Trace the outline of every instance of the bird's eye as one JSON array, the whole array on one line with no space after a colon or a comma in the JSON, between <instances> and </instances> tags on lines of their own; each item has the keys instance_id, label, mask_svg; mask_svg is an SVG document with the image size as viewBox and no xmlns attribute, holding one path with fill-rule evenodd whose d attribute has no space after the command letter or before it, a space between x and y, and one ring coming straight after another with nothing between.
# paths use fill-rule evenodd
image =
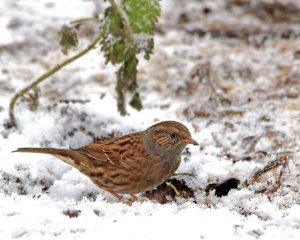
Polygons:
<instances>
[{"instance_id":1,"label":"bird's eye","mask_svg":"<svg viewBox=\"0 0 300 240\"><path fill-rule=\"evenodd\" d=\"M174 139L175 137L176 139L176 137L175 133L171 133L170 136L170 137Z\"/></svg>"}]
</instances>

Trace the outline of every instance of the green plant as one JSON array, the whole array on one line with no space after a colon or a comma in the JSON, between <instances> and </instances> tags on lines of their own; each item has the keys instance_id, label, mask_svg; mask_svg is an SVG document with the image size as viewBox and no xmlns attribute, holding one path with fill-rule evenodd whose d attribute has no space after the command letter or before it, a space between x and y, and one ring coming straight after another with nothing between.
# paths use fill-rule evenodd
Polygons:
<instances>
[{"instance_id":1,"label":"green plant","mask_svg":"<svg viewBox=\"0 0 300 240\"><path fill-rule=\"evenodd\" d=\"M145 60L150 58L154 44L153 38L155 25L160 14L160 7L159 0L121 0L117 2L114 0L108 0L110 5L105 11L102 21L97 18L89 19L82 19L72 22L74 24L89 20L93 20L102 23L98 35L87 48L66 60L62 63L57 65L52 69L45 73L19 92L15 94L10 103L9 111L10 119L8 126L16 126L14 111L15 104L19 98L23 96L31 90L36 88L36 86L54 74L62 68L81 57L96 47L100 45L107 61L119 67L116 73L117 79L116 89L118 110L123 115L127 114L126 107L126 96L130 95L129 104L133 107L138 110L142 109L142 104L138 90L137 76L138 54L143 52ZM68 54L69 49L77 46L78 42L76 31L74 27L64 26L60 32L61 39L60 42L63 54Z\"/></svg>"}]
</instances>

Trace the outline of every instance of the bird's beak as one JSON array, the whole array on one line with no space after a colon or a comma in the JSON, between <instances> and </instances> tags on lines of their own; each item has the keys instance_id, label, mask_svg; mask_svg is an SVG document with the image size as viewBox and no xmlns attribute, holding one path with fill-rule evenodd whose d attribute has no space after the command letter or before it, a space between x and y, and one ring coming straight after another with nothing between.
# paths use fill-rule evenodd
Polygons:
<instances>
[{"instance_id":1,"label":"bird's beak","mask_svg":"<svg viewBox=\"0 0 300 240\"><path fill-rule=\"evenodd\" d=\"M186 138L183 142L187 144L199 145L199 143L193 139L191 138Z\"/></svg>"}]
</instances>

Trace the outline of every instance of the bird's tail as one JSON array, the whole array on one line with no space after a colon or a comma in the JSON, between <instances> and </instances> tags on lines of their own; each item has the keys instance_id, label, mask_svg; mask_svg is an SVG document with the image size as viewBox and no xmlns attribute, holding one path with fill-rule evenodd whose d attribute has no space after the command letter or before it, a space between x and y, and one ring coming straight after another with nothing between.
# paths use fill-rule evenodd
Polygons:
<instances>
[{"instance_id":1,"label":"bird's tail","mask_svg":"<svg viewBox=\"0 0 300 240\"><path fill-rule=\"evenodd\" d=\"M12 152L20 152L37 153L50 154L55 155L59 155L63 154L66 150L66 149L47 148L19 148L16 150Z\"/></svg>"},{"instance_id":2,"label":"bird's tail","mask_svg":"<svg viewBox=\"0 0 300 240\"><path fill-rule=\"evenodd\" d=\"M12 152L23 152L32 153L49 154L54 156L71 165L75 167L78 167L77 159L80 159L78 155L80 154L76 152L77 151L66 149L47 148L19 148L16 150Z\"/></svg>"}]
</instances>

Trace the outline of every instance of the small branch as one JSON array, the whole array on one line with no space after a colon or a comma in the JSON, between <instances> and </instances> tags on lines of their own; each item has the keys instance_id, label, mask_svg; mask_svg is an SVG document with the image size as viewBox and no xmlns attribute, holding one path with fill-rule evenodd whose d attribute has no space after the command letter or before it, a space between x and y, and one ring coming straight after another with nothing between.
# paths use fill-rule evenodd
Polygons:
<instances>
[{"instance_id":1,"label":"small branch","mask_svg":"<svg viewBox=\"0 0 300 240\"><path fill-rule=\"evenodd\" d=\"M175 173L171 176L173 177L174 176L186 176L194 178L197 177L195 175L190 173L184 173L186 172L182 173Z\"/></svg>"},{"instance_id":2,"label":"small branch","mask_svg":"<svg viewBox=\"0 0 300 240\"><path fill-rule=\"evenodd\" d=\"M83 18L75 20L70 22L72 24L78 24L89 21L98 22L101 20L97 17L92 17L94 18Z\"/></svg>"},{"instance_id":3,"label":"small branch","mask_svg":"<svg viewBox=\"0 0 300 240\"><path fill-rule=\"evenodd\" d=\"M254 174L250 179L244 181L242 184L243 185L247 187L248 186L252 183L255 182L257 182L262 175L275 169L279 167L280 166L282 166L282 169L280 170L279 175L276 182L277 185L280 186L283 173L284 170L287 166L290 159L292 159L292 156L288 153L281 153L280 155L279 153L275 160L271 161L265 166L264 165L263 169L257 170Z\"/></svg>"},{"instance_id":4,"label":"small branch","mask_svg":"<svg viewBox=\"0 0 300 240\"><path fill-rule=\"evenodd\" d=\"M94 48L96 45L100 40L102 36L100 33L87 48L70 58L66 60L62 63L61 64L57 64L54 68L47 72L42 75L34 81L29 85L21 90L15 94L10 103L9 108L9 124L7 124L11 127L16 126L16 124L14 112L14 108L16 103L19 98L23 96L29 91L34 88L39 84L51 76L64 67L81 57Z\"/></svg>"}]
</instances>

